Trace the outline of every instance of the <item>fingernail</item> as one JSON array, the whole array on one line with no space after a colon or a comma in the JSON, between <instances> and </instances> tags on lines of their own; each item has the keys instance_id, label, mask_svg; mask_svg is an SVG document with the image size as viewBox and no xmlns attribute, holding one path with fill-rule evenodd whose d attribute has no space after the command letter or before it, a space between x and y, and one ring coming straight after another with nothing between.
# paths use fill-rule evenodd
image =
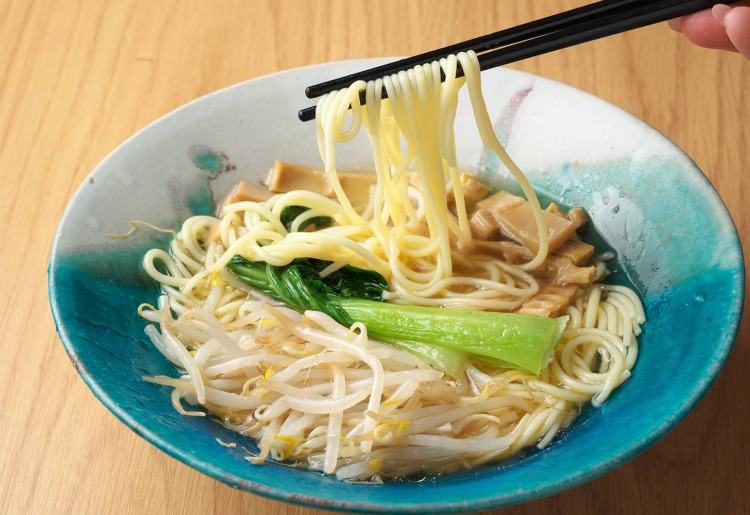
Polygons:
<instances>
[{"instance_id":1,"label":"fingernail","mask_svg":"<svg viewBox=\"0 0 750 515\"><path fill-rule=\"evenodd\" d=\"M727 14L731 11L731 7L723 4L716 4L712 9L712 14L715 19L723 26L725 26L724 20Z\"/></svg>"}]
</instances>

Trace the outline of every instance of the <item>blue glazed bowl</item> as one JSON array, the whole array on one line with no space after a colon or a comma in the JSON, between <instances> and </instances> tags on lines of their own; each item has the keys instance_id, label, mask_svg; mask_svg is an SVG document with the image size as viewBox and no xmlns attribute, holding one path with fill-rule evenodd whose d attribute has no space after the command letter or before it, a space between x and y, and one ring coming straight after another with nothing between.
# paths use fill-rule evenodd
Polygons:
<instances>
[{"instance_id":1,"label":"blue glazed bowl","mask_svg":"<svg viewBox=\"0 0 750 515\"><path fill-rule=\"evenodd\" d=\"M374 60L343 62L292 70L242 83L194 101L150 125L121 145L92 172L73 198L56 232L49 269L50 302L61 340L78 371L100 401L134 431L170 455L226 484L280 500L328 509L374 512L466 512L502 507L550 495L594 479L629 460L661 438L689 413L718 376L731 350L741 316L744 282L742 253L734 225L716 192L690 159L662 135L620 109L570 87L524 73L500 69L483 73L484 91L498 135L544 197L569 205L584 206L593 222L598 250L615 249L619 261L610 281L634 285L642 295L649 320L640 339L641 353L631 378L599 409L588 408L555 442L543 451L533 450L512 461L466 473L419 482L395 482L383 485L347 484L311 471L274 465L255 466L246 461L246 449L257 450L253 443L206 418L182 417L171 407L168 389L141 381L143 375L174 374L174 368L150 345L136 311L139 304L156 300L157 288L140 268L142 254L152 246L165 247L169 236L143 229L126 239L111 239L105 234L127 232L130 220L144 220L162 227L176 228L191 214L208 214L237 180L254 181L264 177L274 158L311 165L319 165L313 127L296 121L296 110L306 105L303 86L381 63ZM495 158L483 152L464 102L457 118L461 162L493 184L508 184L507 175ZM339 161L349 167L367 167L366 144L360 137ZM237 444L225 449L218 441Z\"/></svg>"}]
</instances>

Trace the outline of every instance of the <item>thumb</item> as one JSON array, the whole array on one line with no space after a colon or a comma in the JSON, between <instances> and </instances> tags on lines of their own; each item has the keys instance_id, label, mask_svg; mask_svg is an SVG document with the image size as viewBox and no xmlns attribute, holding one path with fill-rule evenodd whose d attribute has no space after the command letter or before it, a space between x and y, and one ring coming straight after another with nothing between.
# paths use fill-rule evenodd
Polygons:
<instances>
[{"instance_id":1,"label":"thumb","mask_svg":"<svg viewBox=\"0 0 750 515\"><path fill-rule=\"evenodd\" d=\"M734 46L745 58L750 59L750 7L743 6L731 7L721 4L719 4L713 7L712 13L714 17L720 24L724 26L728 37Z\"/></svg>"}]
</instances>

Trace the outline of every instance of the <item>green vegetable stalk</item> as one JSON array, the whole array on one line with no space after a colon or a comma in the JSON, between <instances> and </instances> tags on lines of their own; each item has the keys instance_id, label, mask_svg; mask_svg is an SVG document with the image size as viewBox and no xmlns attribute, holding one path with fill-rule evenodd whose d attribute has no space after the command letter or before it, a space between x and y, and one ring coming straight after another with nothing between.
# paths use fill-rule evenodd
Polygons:
<instances>
[{"instance_id":1,"label":"green vegetable stalk","mask_svg":"<svg viewBox=\"0 0 750 515\"><path fill-rule=\"evenodd\" d=\"M424 360L454 376L458 375L473 357L518 367L537 374L547 365L562 334L568 317L550 318L528 315L398 305L382 302L382 293L388 290L389 285L379 273L347 266L325 277L320 277L320 272L331 263L310 259L298 259L283 267L251 262L235 255L227 266L238 278L273 298L301 311L309 309L324 312L347 327L356 321L364 324L370 335L379 340L414 353Z\"/></svg>"}]
</instances>

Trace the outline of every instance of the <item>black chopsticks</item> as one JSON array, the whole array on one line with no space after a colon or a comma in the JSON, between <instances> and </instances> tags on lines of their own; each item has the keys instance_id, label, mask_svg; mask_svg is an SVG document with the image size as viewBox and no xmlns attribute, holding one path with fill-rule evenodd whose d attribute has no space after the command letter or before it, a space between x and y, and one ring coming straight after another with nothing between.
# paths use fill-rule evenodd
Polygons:
<instances>
[{"instance_id":1,"label":"black chopsticks","mask_svg":"<svg viewBox=\"0 0 750 515\"><path fill-rule=\"evenodd\" d=\"M477 53L481 71L565 48L696 12L720 3L733 3L739 0L714 1L710 0L603 0L598 2L501 31L459 43L336 79L310 86L305 91L307 98L313 98L346 87L359 80L369 81L439 59L445 56L463 51L473 50ZM298 115L301 122L315 119L315 106L300 110ZM459 65L458 76L464 75ZM359 98L364 103L364 93Z\"/></svg>"}]
</instances>

